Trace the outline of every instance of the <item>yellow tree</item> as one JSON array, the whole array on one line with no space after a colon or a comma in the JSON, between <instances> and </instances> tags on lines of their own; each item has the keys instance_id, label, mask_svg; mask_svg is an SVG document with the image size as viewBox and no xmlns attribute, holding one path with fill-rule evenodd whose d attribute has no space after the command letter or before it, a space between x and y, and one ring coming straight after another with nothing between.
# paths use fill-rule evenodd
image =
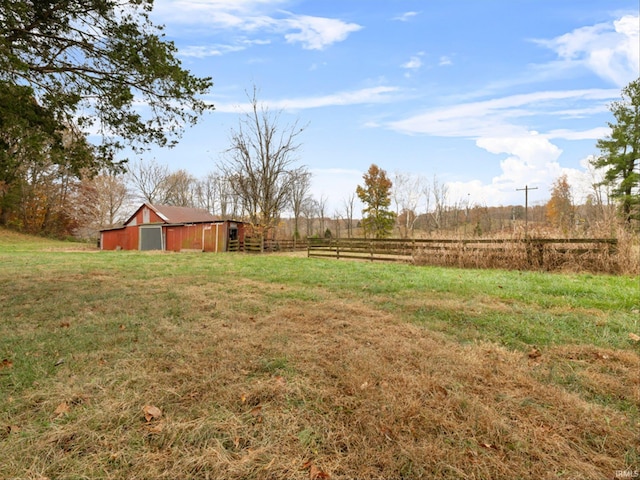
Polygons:
<instances>
[{"instance_id":1,"label":"yellow tree","mask_svg":"<svg viewBox=\"0 0 640 480\"><path fill-rule=\"evenodd\" d=\"M372 164L367 173L363 174L364 187L358 185L356 191L357 195L364 204L362 223L366 234L372 233L375 238L384 238L389 236L392 232L396 216L394 212L390 211L392 182L387 176L386 171L381 169L377 165Z\"/></svg>"},{"instance_id":2,"label":"yellow tree","mask_svg":"<svg viewBox=\"0 0 640 480\"><path fill-rule=\"evenodd\" d=\"M546 205L546 215L549 222L554 226L562 229L565 233L572 228L575 218L575 210L572 199L571 188L568 181L567 175L563 174L554 182L551 191L551 197L549 201Z\"/></svg>"}]
</instances>

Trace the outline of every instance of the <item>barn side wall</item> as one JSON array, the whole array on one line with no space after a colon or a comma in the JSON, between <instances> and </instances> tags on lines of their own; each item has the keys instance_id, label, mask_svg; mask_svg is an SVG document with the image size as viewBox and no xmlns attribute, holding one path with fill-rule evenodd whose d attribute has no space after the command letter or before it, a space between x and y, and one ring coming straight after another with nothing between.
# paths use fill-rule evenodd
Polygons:
<instances>
[{"instance_id":1,"label":"barn side wall","mask_svg":"<svg viewBox=\"0 0 640 480\"><path fill-rule=\"evenodd\" d=\"M192 225L170 225L163 228L165 235L166 243L165 247L167 251L172 251L179 252L183 250L194 250L203 251L203 224L194 224Z\"/></svg>"},{"instance_id":2,"label":"barn side wall","mask_svg":"<svg viewBox=\"0 0 640 480\"><path fill-rule=\"evenodd\" d=\"M125 227L125 228L113 230L109 230L101 232L101 250L116 250L120 249L125 250L137 250L139 238L138 227Z\"/></svg>"},{"instance_id":3,"label":"barn side wall","mask_svg":"<svg viewBox=\"0 0 640 480\"><path fill-rule=\"evenodd\" d=\"M177 252L187 250L193 250L209 252L223 252L227 250L228 227L228 222L211 223L187 225L168 225L164 227L166 242L166 250Z\"/></svg>"},{"instance_id":4,"label":"barn side wall","mask_svg":"<svg viewBox=\"0 0 640 480\"><path fill-rule=\"evenodd\" d=\"M245 234L245 225L239 222L222 221L211 223L175 225L163 225L162 227L166 251L173 251L178 252L188 250L211 252L224 252L228 250L228 241L231 223L238 229L238 237L243 243ZM160 219L150 209L149 223L140 223L143 218L141 210L124 228L101 231L101 250L139 250L139 233L140 225L148 225L152 223L159 223Z\"/></svg>"}]
</instances>

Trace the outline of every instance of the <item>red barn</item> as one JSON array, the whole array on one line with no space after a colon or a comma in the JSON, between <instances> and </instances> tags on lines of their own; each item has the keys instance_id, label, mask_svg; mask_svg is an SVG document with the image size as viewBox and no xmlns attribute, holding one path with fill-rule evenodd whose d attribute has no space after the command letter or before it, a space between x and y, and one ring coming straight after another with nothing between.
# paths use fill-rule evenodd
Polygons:
<instances>
[{"instance_id":1,"label":"red barn","mask_svg":"<svg viewBox=\"0 0 640 480\"><path fill-rule=\"evenodd\" d=\"M197 251L214 252L237 251L245 236L245 223L218 219L205 210L183 207L153 205L146 203L139 207L136 212L120 227L100 231L100 249L105 250L145 250L182 251Z\"/></svg>"}]
</instances>

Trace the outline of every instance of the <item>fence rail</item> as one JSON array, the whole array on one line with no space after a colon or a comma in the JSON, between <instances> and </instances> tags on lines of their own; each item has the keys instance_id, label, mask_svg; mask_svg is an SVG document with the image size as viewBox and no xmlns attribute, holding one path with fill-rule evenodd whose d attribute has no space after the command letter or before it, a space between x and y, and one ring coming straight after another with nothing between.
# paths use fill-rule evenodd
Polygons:
<instances>
[{"instance_id":1,"label":"fence rail","mask_svg":"<svg viewBox=\"0 0 640 480\"><path fill-rule=\"evenodd\" d=\"M293 251L303 251L308 249L308 242L304 240L281 240L265 239L260 236L254 236L252 237L246 237L244 241L244 251L248 253L282 252Z\"/></svg>"},{"instance_id":2,"label":"fence rail","mask_svg":"<svg viewBox=\"0 0 640 480\"><path fill-rule=\"evenodd\" d=\"M440 265L481 266L507 268L540 268L555 269L573 263L596 264L615 256L618 240L609 238L590 238L550 239L546 238L506 239L366 239L359 238L340 239L308 238L308 257L405 262Z\"/></svg>"}]
</instances>

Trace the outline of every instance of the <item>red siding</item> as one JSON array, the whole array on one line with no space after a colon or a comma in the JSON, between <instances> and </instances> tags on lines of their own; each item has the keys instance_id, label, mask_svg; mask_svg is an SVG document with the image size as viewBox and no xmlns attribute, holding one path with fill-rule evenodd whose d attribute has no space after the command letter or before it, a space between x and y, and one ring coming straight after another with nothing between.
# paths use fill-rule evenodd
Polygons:
<instances>
[{"instance_id":1,"label":"red siding","mask_svg":"<svg viewBox=\"0 0 640 480\"><path fill-rule=\"evenodd\" d=\"M178 252L182 250L198 250L208 252L225 252L227 247L228 227L228 222L217 222L215 223L210 223L190 225L173 225L164 227L166 242L166 250Z\"/></svg>"},{"instance_id":2,"label":"red siding","mask_svg":"<svg viewBox=\"0 0 640 480\"><path fill-rule=\"evenodd\" d=\"M202 236L203 228L203 224L197 224L195 225L184 225L168 226L164 227L166 242L166 250L178 252L182 250L203 250L203 240Z\"/></svg>"},{"instance_id":3,"label":"red siding","mask_svg":"<svg viewBox=\"0 0 640 480\"><path fill-rule=\"evenodd\" d=\"M231 223L238 227L238 236L242 243L245 233L244 224L237 222L222 221L211 223L165 225L162 226L165 244L165 250L178 252L184 250L193 250L211 252L222 252L227 251L229 233ZM106 250L139 250L139 224L159 223L161 220L153 211L149 210L149 223L143 223L142 210L129 220L128 226L118 229L101 231L101 249Z\"/></svg>"},{"instance_id":4,"label":"red siding","mask_svg":"<svg viewBox=\"0 0 640 480\"><path fill-rule=\"evenodd\" d=\"M119 249L128 250L138 250L138 227L127 227L114 230L109 230L101 232L101 249L106 250L115 250Z\"/></svg>"},{"instance_id":5,"label":"red siding","mask_svg":"<svg viewBox=\"0 0 640 480\"><path fill-rule=\"evenodd\" d=\"M128 225L138 225L152 223L166 223L156 212L149 208L145 205L137 211L127 224Z\"/></svg>"}]
</instances>

